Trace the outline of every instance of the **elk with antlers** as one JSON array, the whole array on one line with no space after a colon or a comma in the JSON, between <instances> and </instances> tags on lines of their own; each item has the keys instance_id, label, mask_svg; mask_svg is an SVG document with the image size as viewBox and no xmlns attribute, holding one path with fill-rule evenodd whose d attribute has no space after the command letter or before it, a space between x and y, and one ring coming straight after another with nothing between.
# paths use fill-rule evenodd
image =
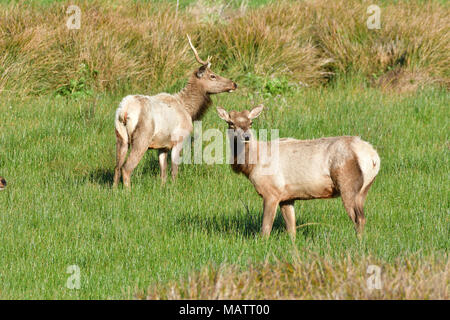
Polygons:
<instances>
[{"instance_id":1,"label":"elk with antlers","mask_svg":"<svg viewBox=\"0 0 450 320\"><path fill-rule=\"evenodd\" d=\"M159 157L160 173L163 184L166 180L166 172L168 151L171 150L172 168L172 179L176 178L179 160L184 140L189 136L193 129L193 121L201 118L211 103L210 95L225 92L233 92L237 87L236 83L212 72L210 68L210 57L205 61L200 58L188 35L187 39L197 61L201 66L192 73L185 88L175 94L161 93L153 96L137 95L130 95L124 98L117 109L115 117L116 147L116 164L113 185L117 187L121 173L125 187L129 187L131 174L145 153L147 149L159 149ZM126 154L131 143L131 150L125 163Z\"/></svg>"},{"instance_id":2,"label":"elk with antlers","mask_svg":"<svg viewBox=\"0 0 450 320\"><path fill-rule=\"evenodd\" d=\"M357 233L362 233L365 222L363 207L368 192L380 168L380 158L372 146L358 137L350 136L330 137L312 140L300 140L289 138L285 138L267 142L255 140L250 129L252 122L264 109L261 104L250 111L246 110L241 112L233 111L229 113L221 107L216 108L220 118L228 122L230 139L232 144L233 156L232 168L236 172L245 174L253 184L257 192L263 199L264 211L263 215L262 232L263 236L269 236L271 231L277 208L279 204L289 234L295 237L296 229L294 206L294 200L322 199L341 196L346 210L349 216L354 223ZM271 153L259 151L271 149ZM276 144L277 148L272 148L272 144Z\"/></svg>"}]
</instances>

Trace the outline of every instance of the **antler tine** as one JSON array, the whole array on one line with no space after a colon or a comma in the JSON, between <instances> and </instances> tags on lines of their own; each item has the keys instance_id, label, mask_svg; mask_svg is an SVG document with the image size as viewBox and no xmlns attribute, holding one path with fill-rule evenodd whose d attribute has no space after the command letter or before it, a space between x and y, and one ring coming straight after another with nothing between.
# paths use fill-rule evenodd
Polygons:
<instances>
[{"instance_id":1,"label":"antler tine","mask_svg":"<svg viewBox=\"0 0 450 320\"><path fill-rule=\"evenodd\" d=\"M204 65L208 65L210 64L209 60L210 60L209 56L207 61L203 61L199 56L197 51L193 45L189 36L188 34L187 37L191 48L194 53L196 59L200 64Z\"/></svg>"}]
</instances>

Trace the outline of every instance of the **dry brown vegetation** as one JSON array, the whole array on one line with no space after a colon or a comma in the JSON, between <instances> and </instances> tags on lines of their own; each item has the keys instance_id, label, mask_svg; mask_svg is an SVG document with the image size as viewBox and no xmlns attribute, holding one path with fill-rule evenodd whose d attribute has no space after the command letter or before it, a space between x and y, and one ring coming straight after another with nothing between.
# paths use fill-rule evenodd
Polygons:
<instances>
[{"instance_id":1,"label":"dry brown vegetation","mask_svg":"<svg viewBox=\"0 0 450 320\"><path fill-rule=\"evenodd\" d=\"M146 293L141 292L136 294L136 298L159 299L445 299L449 299L450 275L450 263L448 259L437 261L432 258L423 260L416 259L402 260L389 264L383 263L371 258L355 259L345 258L338 260L332 260L317 256L304 262L297 258L293 263L279 262L252 266L244 271L235 266L206 267L184 280L164 285L160 284L150 287ZM374 272L367 268L370 264L381 267L381 289L370 289L367 284Z\"/></svg>"},{"instance_id":2,"label":"dry brown vegetation","mask_svg":"<svg viewBox=\"0 0 450 320\"><path fill-rule=\"evenodd\" d=\"M56 3L42 8L24 1L17 4L1 4L0 19L0 90L26 94L54 92L66 88L77 91L77 85L97 90L114 90L129 88L151 91L169 89L189 72L193 63L185 37L188 32L203 55L212 55L215 70L223 69L227 76L237 78L249 72L262 76L286 76L289 80L314 85L326 82L334 75L356 72L369 77L378 77L391 70L397 68L436 82L449 82L450 74L449 38L450 11L448 6L434 2L419 5L416 1L403 1L381 7L381 30L369 30L366 25L368 1L326 1L278 2L257 8L227 8L226 13L207 19L215 10L204 6L192 6L177 13L173 4L135 2L130 0L112 1L95 1L78 2L82 12L81 30L68 30L66 26L67 15L65 11L70 3Z\"/></svg>"},{"instance_id":3,"label":"dry brown vegetation","mask_svg":"<svg viewBox=\"0 0 450 320\"><path fill-rule=\"evenodd\" d=\"M378 78L373 80L373 84L378 87L385 91L393 91L402 93L405 92L413 92L420 88L430 84L439 82L439 80L431 77L426 73L418 71L408 71L401 68L396 68L387 72ZM450 85L448 81L446 86Z\"/></svg>"}]
</instances>

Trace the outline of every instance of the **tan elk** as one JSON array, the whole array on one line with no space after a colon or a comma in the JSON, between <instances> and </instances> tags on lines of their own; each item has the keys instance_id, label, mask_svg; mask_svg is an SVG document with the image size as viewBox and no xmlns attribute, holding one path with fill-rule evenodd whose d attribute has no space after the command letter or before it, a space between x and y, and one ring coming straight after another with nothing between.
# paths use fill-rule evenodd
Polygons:
<instances>
[{"instance_id":1,"label":"tan elk","mask_svg":"<svg viewBox=\"0 0 450 320\"><path fill-rule=\"evenodd\" d=\"M233 92L237 87L236 83L212 72L210 68L210 57L205 61L201 60L188 35L189 44L197 61L201 66L192 73L185 88L175 94L161 93L153 96L137 95L129 95L122 100L116 112L115 119L116 145L116 164L114 176L114 186L118 185L121 173L123 178L123 182L126 187L130 187L130 175L148 149L159 149L159 157L160 173L163 184L166 180L166 172L168 151L171 150L172 170L172 179L176 178L180 156L184 141L192 131L194 120L200 119L211 103L210 95L225 92ZM125 163L129 144L132 144L130 153Z\"/></svg>"},{"instance_id":2,"label":"tan elk","mask_svg":"<svg viewBox=\"0 0 450 320\"><path fill-rule=\"evenodd\" d=\"M5 189L7 184L6 180L2 177L0 177L0 190L4 190Z\"/></svg>"},{"instance_id":3,"label":"tan elk","mask_svg":"<svg viewBox=\"0 0 450 320\"><path fill-rule=\"evenodd\" d=\"M263 236L269 236L271 231L277 209L279 205L288 231L294 238L296 233L296 226L294 208L294 200L323 199L341 196L345 208L354 225L358 234L362 233L365 223L363 208L367 194L380 168L380 158L372 146L358 137L352 136L329 137L312 140L298 140L291 138L284 138L267 142L263 141L257 141L253 136L251 130L252 120L262 112L264 106L260 105L250 111L246 110L241 112L235 111L228 112L219 106L217 109L220 118L228 122L230 141L232 145L232 169L238 173L242 173L251 181L259 195L263 198L264 213L261 232ZM272 148L275 143L278 148Z\"/></svg>"}]
</instances>

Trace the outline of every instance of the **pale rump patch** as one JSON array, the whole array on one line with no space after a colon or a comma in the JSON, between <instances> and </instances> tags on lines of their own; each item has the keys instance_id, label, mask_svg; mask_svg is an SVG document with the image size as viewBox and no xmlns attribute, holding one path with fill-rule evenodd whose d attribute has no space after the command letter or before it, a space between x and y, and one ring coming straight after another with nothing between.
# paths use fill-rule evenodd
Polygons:
<instances>
[{"instance_id":1,"label":"pale rump patch","mask_svg":"<svg viewBox=\"0 0 450 320\"><path fill-rule=\"evenodd\" d=\"M378 154L372 146L367 142L357 138L352 141L351 147L354 151L357 156L358 163L361 169L363 175L364 183L363 188L368 185L375 178L379 171L380 167L380 159Z\"/></svg>"}]
</instances>

